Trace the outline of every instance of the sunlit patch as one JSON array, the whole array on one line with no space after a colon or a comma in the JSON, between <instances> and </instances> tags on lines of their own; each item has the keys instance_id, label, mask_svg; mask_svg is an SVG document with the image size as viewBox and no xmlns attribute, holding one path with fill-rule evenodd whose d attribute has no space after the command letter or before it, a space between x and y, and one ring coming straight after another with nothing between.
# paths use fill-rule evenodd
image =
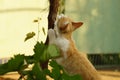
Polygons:
<instances>
[{"instance_id":1,"label":"sunlit patch","mask_svg":"<svg viewBox=\"0 0 120 80\"><path fill-rule=\"evenodd\" d=\"M41 18L39 25L39 32L40 30L39 37L39 41L41 41L45 42L47 34L48 20L47 21L48 12L49 2L46 0L42 1L42 3L41 4L41 0L34 1L30 0L29 2L25 0L21 0L17 1L18 0L11 0L15 3L12 3L8 0L0 0L0 35L1 33L0 38L0 58L3 57L10 57L14 55L15 54L21 53L22 54L26 54L28 55L33 54L33 48L36 42L38 33L38 23L37 19L35 22L37 23L33 23L33 21L34 19ZM30 32L35 32L36 35L31 40L24 42L24 38L25 39L27 33L29 33ZM44 10L44 11L41 10L45 9Z\"/></svg>"},{"instance_id":2,"label":"sunlit patch","mask_svg":"<svg viewBox=\"0 0 120 80\"><path fill-rule=\"evenodd\" d=\"M98 11L99 10L95 8L95 9L92 10L91 13L93 16L98 16L99 15Z\"/></svg>"}]
</instances>

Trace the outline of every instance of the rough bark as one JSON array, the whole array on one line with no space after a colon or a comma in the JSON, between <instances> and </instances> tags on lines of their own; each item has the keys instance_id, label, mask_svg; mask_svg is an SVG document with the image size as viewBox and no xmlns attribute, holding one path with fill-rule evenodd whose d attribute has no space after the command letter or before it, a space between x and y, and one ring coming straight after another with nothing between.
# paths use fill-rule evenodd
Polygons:
<instances>
[{"instance_id":1,"label":"rough bark","mask_svg":"<svg viewBox=\"0 0 120 80\"><path fill-rule=\"evenodd\" d=\"M50 3L49 9L48 22L48 29L53 28L54 28L54 22L55 22L58 11L59 5L59 0L49 0L49 5ZM41 63L42 68L44 69L48 67L48 61L47 61L43 63ZM48 38L48 36L47 39L45 43L47 46L49 41Z\"/></svg>"}]
</instances>

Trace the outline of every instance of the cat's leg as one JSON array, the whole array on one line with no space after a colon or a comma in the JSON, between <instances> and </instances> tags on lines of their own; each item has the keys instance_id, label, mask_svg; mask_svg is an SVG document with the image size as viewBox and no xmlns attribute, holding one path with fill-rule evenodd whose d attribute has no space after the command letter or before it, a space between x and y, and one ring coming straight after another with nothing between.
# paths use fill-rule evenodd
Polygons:
<instances>
[{"instance_id":1,"label":"cat's leg","mask_svg":"<svg viewBox=\"0 0 120 80\"><path fill-rule=\"evenodd\" d=\"M55 32L53 29L49 29L48 31L49 43L50 44L55 44L56 37Z\"/></svg>"}]
</instances>

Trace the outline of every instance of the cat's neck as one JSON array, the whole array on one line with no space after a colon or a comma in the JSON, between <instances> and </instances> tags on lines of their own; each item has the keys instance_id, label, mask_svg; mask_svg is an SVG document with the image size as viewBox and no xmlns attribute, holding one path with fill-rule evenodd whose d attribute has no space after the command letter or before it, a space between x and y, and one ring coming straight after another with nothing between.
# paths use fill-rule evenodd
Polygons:
<instances>
[{"instance_id":1,"label":"cat's neck","mask_svg":"<svg viewBox=\"0 0 120 80\"><path fill-rule=\"evenodd\" d=\"M71 32L66 34L61 34L62 36L68 40L72 40L72 33Z\"/></svg>"},{"instance_id":2,"label":"cat's neck","mask_svg":"<svg viewBox=\"0 0 120 80\"><path fill-rule=\"evenodd\" d=\"M66 37L65 37L69 42L69 47L68 52L71 56L71 54L79 52L75 45L75 43L71 35L70 33L70 35L66 35Z\"/></svg>"}]
</instances>

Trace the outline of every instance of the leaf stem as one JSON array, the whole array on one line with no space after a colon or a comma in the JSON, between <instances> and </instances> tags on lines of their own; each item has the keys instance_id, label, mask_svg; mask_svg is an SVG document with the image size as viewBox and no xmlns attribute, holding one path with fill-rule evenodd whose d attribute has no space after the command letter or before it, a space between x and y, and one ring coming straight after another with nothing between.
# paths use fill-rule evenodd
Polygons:
<instances>
[{"instance_id":1,"label":"leaf stem","mask_svg":"<svg viewBox=\"0 0 120 80\"><path fill-rule=\"evenodd\" d=\"M38 19L38 31L37 42L39 39L39 16Z\"/></svg>"}]
</instances>

